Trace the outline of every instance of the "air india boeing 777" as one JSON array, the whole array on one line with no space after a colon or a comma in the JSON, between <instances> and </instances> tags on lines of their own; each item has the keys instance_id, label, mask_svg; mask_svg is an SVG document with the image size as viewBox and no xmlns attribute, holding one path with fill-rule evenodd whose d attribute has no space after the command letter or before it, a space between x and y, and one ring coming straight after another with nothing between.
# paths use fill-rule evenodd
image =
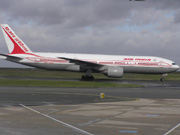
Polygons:
<instances>
[{"instance_id":1,"label":"air india boeing 777","mask_svg":"<svg viewBox=\"0 0 180 135\"><path fill-rule=\"evenodd\" d=\"M32 52L29 48L14 32L7 24L2 24L1 26L7 46L8 46L9 54L0 54L0 58L17 63L33 67L50 70L72 71L77 72L81 72L86 73L82 77L83 80L92 80L95 78L90 74L95 73L102 73L109 77L118 78L122 78L124 73L137 73L158 74L162 74L161 81L164 81L164 76L168 73L178 71L179 67L176 63L170 60L158 57L148 56L133 56L111 55L100 55L92 54L58 53L48 53Z\"/></svg>"}]
</instances>

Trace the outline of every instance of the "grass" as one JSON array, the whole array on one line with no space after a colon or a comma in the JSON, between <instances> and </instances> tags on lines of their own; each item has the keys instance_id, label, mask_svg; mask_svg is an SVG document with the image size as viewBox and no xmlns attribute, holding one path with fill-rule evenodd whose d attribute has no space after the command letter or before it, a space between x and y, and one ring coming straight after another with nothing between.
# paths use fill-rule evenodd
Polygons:
<instances>
[{"instance_id":1,"label":"grass","mask_svg":"<svg viewBox=\"0 0 180 135\"><path fill-rule=\"evenodd\" d=\"M110 87L143 87L143 85L133 84L128 84L112 83L95 82L76 81L63 81L41 80L29 80L13 79L0 79L0 86L24 86L29 87L27 86L32 87L74 87L78 88L76 87L83 88L93 88Z\"/></svg>"},{"instance_id":2,"label":"grass","mask_svg":"<svg viewBox=\"0 0 180 135\"><path fill-rule=\"evenodd\" d=\"M9 68L3 68L1 69L0 70L0 76L3 77L27 77L31 78L29 77L36 78L80 78L82 74L82 73L69 72L59 71L54 71L42 70L38 69L26 68L28 69L12 68L13 69Z\"/></svg>"},{"instance_id":3,"label":"grass","mask_svg":"<svg viewBox=\"0 0 180 135\"><path fill-rule=\"evenodd\" d=\"M38 80L39 78L58 79L80 79L82 75L82 73L69 72L57 71L50 71L28 68L30 69L21 69L17 68L13 69L9 68L0 68L0 77L8 77L29 78L24 80L20 79L0 79L0 86L17 86L46 87L94 87L139 87L143 87L142 85L132 84L115 83L103 82L98 82L98 80L104 79L104 80L108 79L112 79L107 77L102 74L97 73L93 74L97 81L88 82L84 81L67 81L47 80ZM119 80L159 80L161 77L161 75L141 74L124 74L124 77ZM172 73L174 74L169 74L166 78L166 80L173 80L180 81L180 73Z\"/></svg>"},{"instance_id":4,"label":"grass","mask_svg":"<svg viewBox=\"0 0 180 135\"><path fill-rule=\"evenodd\" d=\"M67 78L76 79L80 79L82 75L83 74L78 72L74 72L56 71L51 71L36 69L29 68L25 69L13 68L0 68L0 77L17 77L40 78L57 78L55 79L62 78ZM124 80L159 80L161 77L161 75L154 74L156 75L148 74L124 74L123 78L120 79ZM169 74L166 78L166 80L180 80L180 72L176 72L176 73ZM107 77L102 74L98 73L94 73L93 76L97 79L114 79L112 78Z\"/></svg>"},{"instance_id":5,"label":"grass","mask_svg":"<svg viewBox=\"0 0 180 135\"><path fill-rule=\"evenodd\" d=\"M124 79L133 80L160 80L161 76L162 75L156 74L125 74L124 77ZM180 73L176 72L177 73L173 73L167 74L169 75L165 77L167 81L168 80L180 81Z\"/></svg>"}]
</instances>

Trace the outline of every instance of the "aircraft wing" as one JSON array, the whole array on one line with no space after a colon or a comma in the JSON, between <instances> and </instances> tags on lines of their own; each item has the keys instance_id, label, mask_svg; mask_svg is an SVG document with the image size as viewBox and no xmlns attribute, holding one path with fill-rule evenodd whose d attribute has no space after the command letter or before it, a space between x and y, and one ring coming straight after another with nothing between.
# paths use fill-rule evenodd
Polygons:
<instances>
[{"instance_id":1,"label":"aircraft wing","mask_svg":"<svg viewBox=\"0 0 180 135\"><path fill-rule=\"evenodd\" d=\"M99 68L104 66L104 65L92 62L88 61L84 61L82 60L69 58L63 57L57 57L61 59L67 60L71 63L74 63L83 67L94 67Z\"/></svg>"}]
</instances>

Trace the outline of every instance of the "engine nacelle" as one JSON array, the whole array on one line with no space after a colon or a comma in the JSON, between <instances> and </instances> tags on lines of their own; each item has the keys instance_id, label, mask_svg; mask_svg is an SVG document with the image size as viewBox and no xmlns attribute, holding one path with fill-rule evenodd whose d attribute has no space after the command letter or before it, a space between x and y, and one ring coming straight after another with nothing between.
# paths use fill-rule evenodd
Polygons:
<instances>
[{"instance_id":1,"label":"engine nacelle","mask_svg":"<svg viewBox=\"0 0 180 135\"><path fill-rule=\"evenodd\" d=\"M114 78L119 78L123 77L123 68L121 67L108 67L107 71L104 73L106 76Z\"/></svg>"}]
</instances>

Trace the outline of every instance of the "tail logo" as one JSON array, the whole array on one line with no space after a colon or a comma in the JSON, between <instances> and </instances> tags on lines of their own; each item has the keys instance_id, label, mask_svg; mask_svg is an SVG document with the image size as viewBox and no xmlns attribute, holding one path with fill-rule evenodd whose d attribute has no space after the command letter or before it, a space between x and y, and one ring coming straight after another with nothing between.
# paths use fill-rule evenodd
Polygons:
<instances>
[{"instance_id":1,"label":"tail logo","mask_svg":"<svg viewBox=\"0 0 180 135\"><path fill-rule=\"evenodd\" d=\"M5 27L5 30L12 42L14 43L14 45L16 45L15 47L17 47L17 44L21 47L21 49L23 49L23 51L27 53L28 52L28 49L25 47L24 43L8 27ZM13 42L14 40L15 42ZM13 37L11 38L11 37ZM16 48L16 49L18 49ZM13 38L13 39L12 39Z\"/></svg>"}]
</instances>

